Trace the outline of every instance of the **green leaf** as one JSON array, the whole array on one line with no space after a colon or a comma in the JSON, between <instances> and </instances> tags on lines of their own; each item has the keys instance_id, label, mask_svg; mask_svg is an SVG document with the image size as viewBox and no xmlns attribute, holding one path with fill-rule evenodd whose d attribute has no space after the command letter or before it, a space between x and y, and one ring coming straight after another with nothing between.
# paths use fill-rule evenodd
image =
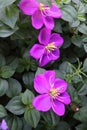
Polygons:
<instances>
[{"instance_id":1,"label":"green leaf","mask_svg":"<svg viewBox=\"0 0 87 130\"><path fill-rule=\"evenodd\" d=\"M23 81L25 85L33 86L31 85L33 85L33 81L35 76L34 77L34 73L30 72L26 73L24 73L23 77Z\"/></svg>"},{"instance_id":2,"label":"green leaf","mask_svg":"<svg viewBox=\"0 0 87 130\"><path fill-rule=\"evenodd\" d=\"M5 78L9 78L16 72L9 66L2 66L0 69L0 77Z\"/></svg>"},{"instance_id":3,"label":"green leaf","mask_svg":"<svg viewBox=\"0 0 87 130\"><path fill-rule=\"evenodd\" d=\"M10 100L6 106L6 109L16 115L20 115L24 113L25 109L25 107L22 102L21 99L21 97L20 96L16 96L14 97Z\"/></svg>"},{"instance_id":4,"label":"green leaf","mask_svg":"<svg viewBox=\"0 0 87 130\"><path fill-rule=\"evenodd\" d=\"M81 124L76 126L76 130L87 130L87 124L83 124L85 123Z\"/></svg>"},{"instance_id":5,"label":"green leaf","mask_svg":"<svg viewBox=\"0 0 87 130\"><path fill-rule=\"evenodd\" d=\"M62 73L67 74L68 73L72 73L72 68L69 62L63 62L59 67L59 69Z\"/></svg>"},{"instance_id":6,"label":"green leaf","mask_svg":"<svg viewBox=\"0 0 87 130\"><path fill-rule=\"evenodd\" d=\"M61 123L60 121L56 128L56 130L69 130L70 128L69 124L66 122L65 121L61 121Z\"/></svg>"},{"instance_id":7,"label":"green leaf","mask_svg":"<svg viewBox=\"0 0 87 130\"><path fill-rule=\"evenodd\" d=\"M0 79L0 96L2 96L7 92L8 88L8 82L6 80L2 79Z\"/></svg>"},{"instance_id":8,"label":"green leaf","mask_svg":"<svg viewBox=\"0 0 87 130\"><path fill-rule=\"evenodd\" d=\"M63 73L59 70L55 70L56 74L56 77L59 78L65 79L65 77L64 73Z\"/></svg>"},{"instance_id":9,"label":"green leaf","mask_svg":"<svg viewBox=\"0 0 87 130\"><path fill-rule=\"evenodd\" d=\"M83 64L83 71L86 72L87 72L87 58L86 58Z\"/></svg>"},{"instance_id":10,"label":"green leaf","mask_svg":"<svg viewBox=\"0 0 87 130\"><path fill-rule=\"evenodd\" d=\"M27 108L24 114L24 117L27 123L31 126L35 128L36 128L37 125L40 119L40 113L34 109L29 110L29 108Z\"/></svg>"},{"instance_id":11,"label":"green leaf","mask_svg":"<svg viewBox=\"0 0 87 130\"><path fill-rule=\"evenodd\" d=\"M22 121L19 117L13 116L10 117L10 116L6 118L6 121L10 129L11 130L22 130L23 126L23 122Z\"/></svg>"},{"instance_id":12,"label":"green leaf","mask_svg":"<svg viewBox=\"0 0 87 130\"><path fill-rule=\"evenodd\" d=\"M8 37L14 33L18 30L18 27L14 27L14 29L12 29L4 25L0 28L0 37Z\"/></svg>"},{"instance_id":13,"label":"green leaf","mask_svg":"<svg viewBox=\"0 0 87 130\"><path fill-rule=\"evenodd\" d=\"M18 66L18 62L19 62L17 57L8 57L7 64L9 64L9 65L12 69L16 70L16 69Z\"/></svg>"},{"instance_id":14,"label":"green leaf","mask_svg":"<svg viewBox=\"0 0 87 130\"><path fill-rule=\"evenodd\" d=\"M82 24L78 27L78 31L82 33L82 34L86 34L87 36L87 27L84 23Z\"/></svg>"},{"instance_id":15,"label":"green leaf","mask_svg":"<svg viewBox=\"0 0 87 130\"><path fill-rule=\"evenodd\" d=\"M47 124L50 125L55 126L59 123L60 117L57 115L51 110L50 111L43 113L42 112L42 116Z\"/></svg>"},{"instance_id":16,"label":"green leaf","mask_svg":"<svg viewBox=\"0 0 87 130\"><path fill-rule=\"evenodd\" d=\"M87 123L87 106L83 106L85 107L80 108L79 112L78 112L74 114L74 118L82 122L83 122Z\"/></svg>"},{"instance_id":17,"label":"green leaf","mask_svg":"<svg viewBox=\"0 0 87 130\"><path fill-rule=\"evenodd\" d=\"M0 118L5 118L3 117L7 116L7 113L5 109L1 104L0 106Z\"/></svg>"},{"instance_id":18,"label":"green leaf","mask_svg":"<svg viewBox=\"0 0 87 130\"><path fill-rule=\"evenodd\" d=\"M13 97L19 95L21 92L22 88L21 84L15 79L11 78L8 80L9 87L7 93L6 93L8 97Z\"/></svg>"},{"instance_id":19,"label":"green leaf","mask_svg":"<svg viewBox=\"0 0 87 130\"><path fill-rule=\"evenodd\" d=\"M64 2L62 3L68 4L72 1L70 0L61 0Z\"/></svg>"},{"instance_id":20,"label":"green leaf","mask_svg":"<svg viewBox=\"0 0 87 130\"><path fill-rule=\"evenodd\" d=\"M51 6L51 0L37 0L37 1L46 5Z\"/></svg>"},{"instance_id":21,"label":"green leaf","mask_svg":"<svg viewBox=\"0 0 87 130\"><path fill-rule=\"evenodd\" d=\"M86 95L87 93L87 85L85 84L79 89L78 94L81 95Z\"/></svg>"},{"instance_id":22,"label":"green leaf","mask_svg":"<svg viewBox=\"0 0 87 130\"><path fill-rule=\"evenodd\" d=\"M75 83L81 82L83 80L81 75L76 75L74 76L73 76L71 80Z\"/></svg>"},{"instance_id":23,"label":"green leaf","mask_svg":"<svg viewBox=\"0 0 87 130\"><path fill-rule=\"evenodd\" d=\"M62 33L62 28L61 23L57 20L55 20L55 26L53 30L56 32L61 33Z\"/></svg>"},{"instance_id":24,"label":"green leaf","mask_svg":"<svg viewBox=\"0 0 87 130\"><path fill-rule=\"evenodd\" d=\"M37 76L37 75L45 72L45 69L39 68L39 66L36 72L35 76Z\"/></svg>"},{"instance_id":25,"label":"green leaf","mask_svg":"<svg viewBox=\"0 0 87 130\"><path fill-rule=\"evenodd\" d=\"M2 66L6 64L6 62L5 58L1 53L0 56L0 66Z\"/></svg>"},{"instance_id":26,"label":"green leaf","mask_svg":"<svg viewBox=\"0 0 87 130\"><path fill-rule=\"evenodd\" d=\"M23 130L32 130L32 127L28 125L24 118L23 119Z\"/></svg>"},{"instance_id":27,"label":"green leaf","mask_svg":"<svg viewBox=\"0 0 87 130\"><path fill-rule=\"evenodd\" d=\"M79 20L75 20L69 23L70 27L74 27L72 28L77 27L78 27L80 23L80 21Z\"/></svg>"},{"instance_id":28,"label":"green leaf","mask_svg":"<svg viewBox=\"0 0 87 130\"><path fill-rule=\"evenodd\" d=\"M71 40L73 44L77 46L78 47L82 47L83 44L82 37L78 35L74 35Z\"/></svg>"},{"instance_id":29,"label":"green leaf","mask_svg":"<svg viewBox=\"0 0 87 130\"><path fill-rule=\"evenodd\" d=\"M62 19L66 21L71 22L76 18L77 13L74 7L70 5L66 5L61 8L62 10Z\"/></svg>"},{"instance_id":30,"label":"green leaf","mask_svg":"<svg viewBox=\"0 0 87 130\"><path fill-rule=\"evenodd\" d=\"M80 103L80 100L77 92L75 88L70 84L68 85L68 89L72 102L74 102L78 104Z\"/></svg>"},{"instance_id":31,"label":"green leaf","mask_svg":"<svg viewBox=\"0 0 87 130\"><path fill-rule=\"evenodd\" d=\"M0 0L0 8L6 7L7 6L11 4L17 0Z\"/></svg>"},{"instance_id":32,"label":"green leaf","mask_svg":"<svg viewBox=\"0 0 87 130\"><path fill-rule=\"evenodd\" d=\"M81 14L83 13L84 15L85 11L85 7L83 3L81 2L79 2L78 7L78 13L82 13Z\"/></svg>"},{"instance_id":33,"label":"green leaf","mask_svg":"<svg viewBox=\"0 0 87 130\"><path fill-rule=\"evenodd\" d=\"M85 15L81 13L78 13L78 17L77 15L78 20L83 21L87 20L86 19Z\"/></svg>"},{"instance_id":34,"label":"green leaf","mask_svg":"<svg viewBox=\"0 0 87 130\"><path fill-rule=\"evenodd\" d=\"M2 15L1 21L5 24L12 28L14 28L17 20L19 16L19 11L15 5L12 5L10 6L5 9L5 13L3 17Z\"/></svg>"},{"instance_id":35,"label":"green leaf","mask_svg":"<svg viewBox=\"0 0 87 130\"><path fill-rule=\"evenodd\" d=\"M34 95L31 91L27 89L22 95L22 100L23 104L27 105L31 105L32 101L34 97Z\"/></svg>"},{"instance_id":36,"label":"green leaf","mask_svg":"<svg viewBox=\"0 0 87 130\"><path fill-rule=\"evenodd\" d=\"M84 44L84 49L87 54L87 44Z\"/></svg>"}]
</instances>

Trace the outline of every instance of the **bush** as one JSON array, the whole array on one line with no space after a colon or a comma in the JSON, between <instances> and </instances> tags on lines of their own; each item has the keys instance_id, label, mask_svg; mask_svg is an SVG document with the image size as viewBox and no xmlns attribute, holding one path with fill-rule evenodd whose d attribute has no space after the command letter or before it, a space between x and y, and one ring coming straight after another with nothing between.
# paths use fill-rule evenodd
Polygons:
<instances>
[{"instance_id":1,"label":"bush","mask_svg":"<svg viewBox=\"0 0 87 130\"><path fill-rule=\"evenodd\" d=\"M30 52L31 48L38 42L38 36L42 29L35 29L32 25L31 16L25 15L22 9L19 8L19 4L20 0L0 0L0 59L0 99L1 97L0 104L0 119L5 119L10 129L11 130L39 130L43 129L50 130L87 130L87 104L86 106L87 100L87 14L87 0L55 0L56 5L59 7L62 12L62 17L55 19L55 25L51 32L52 33L60 34L60 37L64 39L63 44L61 41L61 47L59 48L60 52L60 58L51 61L47 64L41 66L40 61L34 59ZM66 111L64 115L58 115L51 110L44 112L40 111L35 108L32 103L34 98L39 94L34 90L35 86L36 78L34 78L39 76L37 75L43 74L49 70L53 70L56 74L56 78L60 78L63 81L68 83L68 94L70 95L71 103L66 103ZM37 0L40 2L50 7L52 3L50 0ZM47 46L48 51L53 51L56 47L52 43L50 48ZM52 97L53 95L53 100L55 99L54 94L54 90L49 92ZM43 79L39 81L41 81L42 86L45 81L43 76ZM35 51L35 56L39 56L38 55ZM44 38L44 34L40 37Z\"/></svg>"}]
</instances>

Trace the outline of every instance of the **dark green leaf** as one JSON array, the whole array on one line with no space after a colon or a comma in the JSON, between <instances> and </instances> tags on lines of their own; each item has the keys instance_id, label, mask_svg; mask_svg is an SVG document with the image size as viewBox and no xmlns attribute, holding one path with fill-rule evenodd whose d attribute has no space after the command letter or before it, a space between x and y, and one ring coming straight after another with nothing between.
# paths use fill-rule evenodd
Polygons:
<instances>
[{"instance_id":1,"label":"dark green leaf","mask_svg":"<svg viewBox=\"0 0 87 130\"><path fill-rule=\"evenodd\" d=\"M86 122L87 124L87 106L83 106L85 107L80 108L79 112L78 112L74 114L74 118L82 122Z\"/></svg>"},{"instance_id":2,"label":"dark green leaf","mask_svg":"<svg viewBox=\"0 0 87 130\"><path fill-rule=\"evenodd\" d=\"M21 92L22 88L21 84L15 79L11 78L8 80L9 88L6 94L7 94L8 97L13 97L19 95Z\"/></svg>"},{"instance_id":3,"label":"dark green leaf","mask_svg":"<svg viewBox=\"0 0 87 130\"><path fill-rule=\"evenodd\" d=\"M31 91L27 89L22 95L22 100L23 104L27 105L31 105L32 101L34 97L34 95Z\"/></svg>"},{"instance_id":4,"label":"dark green leaf","mask_svg":"<svg viewBox=\"0 0 87 130\"><path fill-rule=\"evenodd\" d=\"M62 7L62 19L66 21L71 22L76 18L77 13L74 7L70 5L64 5L66 6Z\"/></svg>"},{"instance_id":5,"label":"dark green leaf","mask_svg":"<svg viewBox=\"0 0 87 130\"><path fill-rule=\"evenodd\" d=\"M19 15L19 12L16 6L14 5L12 5L6 8L4 16L2 16L1 21L5 24L12 28L14 28Z\"/></svg>"},{"instance_id":6,"label":"dark green leaf","mask_svg":"<svg viewBox=\"0 0 87 130\"><path fill-rule=\"evenodd\" d=\"M0 106L0 118L5 118L3 117L7 116L7 113L5 109L1 104Z\"/></svg>"},{"instance_id":7,"label":"dark green leaf","mask_svg":"<svg viewBox=\"0 0 87 130\"><path fill-rule=\"evenodd\" d=\"M37 75L45 72L45 69L39 68L39 66L36 72L35 77Z\"/></svg>"},{"instance_id":8,"label":"dark green leaf","mask_svg":"<svg viewBox=\"0 0 87 130\"><path fill-rule=\"evenodd\" d=\"M0 66L2 66L6 64L6 62L5 58L1 53L0 56Z\"/></svg>"},{"instance_id":9,"label":"dark green leaf","mask_svg":"<svg viewBox=\"0 0 87 130\"><path fill-rule=\"evenodd\" d=\"M0 77L5 78L9 78L13 75L15 71L9 66L2 66L0 69Z\"/></svg>"},{"instance_id":10,"label":"dark green leaf","mask_svg":"<svg viewBox=\"0 0 87 130\"><path fill-rule=\"evenodd\" d=\"M29 110L28 107L25 112L24 117L27 123L31 126L35 128L37 125L40 119L40 113L34 109Z\"/></svg>"},{"instance_id":11,"label":"dark green leaf","mask_svg":"<svg viewBox=\"0 0 87 130\"><path fill-rule=\"evenodd\" d=\"M8 89L8 82L6 80L2 79L0 79L0 96L4 95L7 91Z\"/></svg>"},{"instance_id":12,"label":"dark green leaf","mask_svg":"<svg viewBox=\"0 0 87 130\"><path fill-rule=\"evenodd\" d=\"M7 6L11 4L17 0L0 0L0 8L6 7Z\"/></svg>"},{"instance_id":13,"label":"dark green leaf","mask_svg":"<svg viewBox=\"0 0 87 130\"><path fill-rule=\"evenodd\" d=\"M25 73L23 76L23 80L24 84L29 85L29 86L33 85L33 81L35 76L34 77L34 73L30 72L29 73Z\"/></svg>"},{"instance_id":14,"label":"dark green leaf","mask_svg":"<svg viewBox=\"0 0 87 130\"><path fill-rule=\"evenodd\" d=\"M86 72L87 72L87 58L86 58L83 64L83 71Z\"/></svg>"},{"instance_id":15,"label":"dark green leaf","mask_svg":"<svg viewBox=\"0 0 87 130\"><path fill-rule=\"evenodd\" d=\"M22 130L23 126L23 122L22 121L19 117L13 116L9 117L7 117L6 121L10 129L11 130Z\"/></svg>"},{"instance_id":16,"label":"dark green leaf","mask_svg":"<svg viewBox=\"0 0 87 130\"><path fill-rule=\"evenodd\" d=\"M87 26L85 24L81 24L78 28L78 31L82 33L82 34L86 34L87 36Z\"/></svg>"},{"instance_id":17,"label":"dark green leaf","mask_svg":"<svg viewBox=\"0 0 87 130\"><path fill-rule=\"evenodd\" d=\"M72 40L72 43L77 46L80 47L82 47L83 44L82 37L78 35L74 35L71 40Z\"/></svg>"},{"instance_id":18,"label":"dark green leaf","mask_svg":"<svg viewBox=\"0 0 87 130\"><path fill-rule=\"evenodd\" d=\"M50 125L55 126L58 124L60 119L58 115L57 115L51 110L48 112L42 113L42 116L46 122L47 123Z\"/></svg>"},{"instance_id":19,"label":"dark green leaf","mask_svg":"<svg viewBox=\"0 0 87 130\"><path fill-rule=\"evenodd\" d=\"M17 97L12 98L8 103L6 106L6 109L16 115L20 115L24 113L25 109L25 107L22 102L21 99L21 97L19 96L15 96Z\"/></svg>"},{"instance_id":20,"label":"dark green leaf","mask_svg":"<svg viewBox=\"0 0 87 130\"><path fill-rule=\"evenodd\" d=\"M51 6L51 0L37 0L37 1L46 5Z\"/></svg>"},{"instance_id":21,"label":"dark green leaf","mask_svg":"<svg viewBox=\"0 0 87 130\"><path fill-rule=\"evenodd\" d=\"M76 125L76 130L87 130L87 124L81 124L77 126Z\"/></svg>"},{"instance_id":22,"label":"dark green leaf","mask_svg":"<svg viewBox=\"0 0 87 130\"><path fill-rule=\"evenodd\" d=\"M69 130L70 127L68 123L63 121L59 122L59 123L56 128L56 130Z\"/></svg>"},{"instance_id":23,"label":"dark green leaf","mask_svg":"<svg viewBox=\"0 0 87 130\"><path fill-rule=\"evenodd\" d=\"M72 73L72 68L69 62L64 62L59 66L59 70L64 73L67 74L68 73Z\"/></svg>"},{"instance_id":24,"label":"dark green leaf","mask_svg":"<svg viewBox=\"0 0 87 130\"><path fill-rule=\"evenodd\" d=\"M7 37L8 37L14 33L15 33L16 30L17 32L18 28L19 27L14 27L16 28L12 29L6 26L2 26L0 29L0 37L4 37L2 38Z\"/></svg>"},{"instance_id":25,"label":"dark green leaf","mask_svg":"<svg viewBox=\"0 0 87 130\"><path fill-rule=\"evenodd\" d=\"M86 95L87 93L87 85L85 83L78 92L79 95Z\"/></svg>"},{"instance_id":26,"label":"dark green leaf","mask_svg":"<svg viewBox=\"0 0 87 130\"><path fill-rule=\"evenodd\" d=\"M78 94L76 90L73 86L69 84L68 87L68 89L72 102L74 102L78 104L80 103L80 100Z\"/></svg>"}]
</instances>

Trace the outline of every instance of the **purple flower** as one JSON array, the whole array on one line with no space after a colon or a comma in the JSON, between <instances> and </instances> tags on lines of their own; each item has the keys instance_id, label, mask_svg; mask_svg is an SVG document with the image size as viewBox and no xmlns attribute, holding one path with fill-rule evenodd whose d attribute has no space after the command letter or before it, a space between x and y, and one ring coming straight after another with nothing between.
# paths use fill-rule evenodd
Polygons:
<instances>
[{"instance_id":1,"label":"purple flower","mask_svg":"<svg viewBox=\"0 0 87 130\"><path fill-rule=\"evenodd\" d=\"M8 126L7 125L5 120L3 119L1 123L0 124L0 130L9 130Z\"/></svg>"},{"instance_id":2,"label":"purple flower","mask_svg":"<svg viewBox=\"0 0 87 130\"><path fill-rule=\"evenodd\" d=\"M65 111L65 107L64 104L68 104L66 105L70 104L71 100L70 101L70 97L66 91L67 89L67 83L63 80L59 78L55 78L55 72L53 71L46 71L45 73L37 75L34 80L34 87L35 89L40 95L34 98L33 102L33 106L39 111L43 111L44 112L50 110L52 108L55 113L60 116L64 115Z\"/></svg>"},{"instance_id":3,"label":"purple flower","mask_svg":"<svg viewBox=\"0 0 87 130\"><path fill-rule=\"evenodd\" d=\"M54 19L52 18L60 18L62 15L61 10L53 3L51 7L45 5L36 1L37 0L23 0L19 3L19 7L23 12L24 14L28 15L32 15L32 23L33 27L37 28L35 29L40 29L43 25L43 24L48 28L53 29L54 27Z\"/></svg>"},{"instance_id":4,"label":"purple flower","mask_svg":"<svg viewBox=\"0 0 87 130\"><path fill-rule=\"evenodd\" d=\"M60 57L60 53L59 48L63 43L64 41L62 37L61 38L60 34L55 33L51 34L51 30L47 28L43 28L40 32L38 38L38 39L40 43L40 44L35 43L37 44L33 44L35 45L31 48L30 53L30 55L36 59L37 60L39 60L39 64L40 66L44 66L45 65L51 61L56 60Z\"/></svg>"}]
</instances>

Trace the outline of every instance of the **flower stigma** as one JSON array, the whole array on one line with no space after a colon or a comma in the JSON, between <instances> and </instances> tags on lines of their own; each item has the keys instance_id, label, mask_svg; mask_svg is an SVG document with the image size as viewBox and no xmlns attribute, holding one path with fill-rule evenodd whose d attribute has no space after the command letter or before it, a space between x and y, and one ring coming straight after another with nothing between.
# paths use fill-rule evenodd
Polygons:
<instances>
[{"instance_id":1,"label":"flower stigma","mask_svg":"<svg viewBox=\"0 0 87 130\"><path fill-rule=\"evenodd\" d=\"M42 11L45 10L49 10L51 8L44 5L45 4L40 3L40 7L38 8Z\"/></svg>"},{"instance_id":2,"label":"flower stigma","mask_svg":"<svg viewBox=\"0 0 87 130\"><path fill-rule=\"evenodd\" d=\"M54 45L54 42L53 42L51 43L50 43L45 47L48 52L54 51L54 50L58 48Z\"/></svg>"},{"instance_id":3,"label":"flower stigma","mask_svg":"<svg viewBox=\"0 0 87 130\"><path fill-rule=\"evenodd\" d=\"M61 94L58 92L58 88L52 88L50 91L50 96L54 99Z\"/></svg>"}]
</instances>

